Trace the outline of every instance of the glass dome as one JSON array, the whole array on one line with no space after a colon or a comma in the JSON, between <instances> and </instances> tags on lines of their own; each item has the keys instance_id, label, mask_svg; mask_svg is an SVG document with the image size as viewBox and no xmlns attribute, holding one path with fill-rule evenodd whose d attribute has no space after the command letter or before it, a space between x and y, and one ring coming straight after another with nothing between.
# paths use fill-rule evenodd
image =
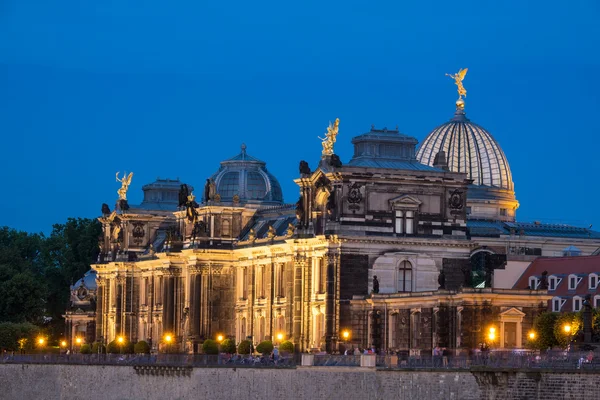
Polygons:
<instances>
[{"instance_id":1,"label":"glass dome","mask_svg":"<svg viewBox=\"0 0 600 400\"><path fill-rule=\"evenodd\" d=\"M281 186L275 177L267 171L265 162L258 159L247 154L246 149L246 145L242 144L241 149L241 153L229 159L222 161L220 169L210 178L216 183L216 191L221 197L221 202L233 202L234 197L238 195L240 203L283 204L283 199Z\"/></svg>"}]
</instances>

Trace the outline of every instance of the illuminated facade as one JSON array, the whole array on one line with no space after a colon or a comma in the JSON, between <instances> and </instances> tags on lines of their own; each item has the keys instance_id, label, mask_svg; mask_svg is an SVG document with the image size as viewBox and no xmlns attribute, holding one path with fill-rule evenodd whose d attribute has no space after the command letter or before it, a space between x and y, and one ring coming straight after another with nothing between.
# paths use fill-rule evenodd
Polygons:
<instances>
[{"instance_id":1,"label":"illuminated facade","mask_svg":"<svg viewBox=\"0 0 600 400\"><path fill-rule=\"evenodd\" d=\"M334 351L348 345L427 353L435 344L451 348L476 347L485 337L485 326L497 327L500 336L495 346L521 347L534 318L550 298L545 291L511 289L528 264L538 255L548 255L575 243L586 255L600 247L600 233L580 228L514 222L517 205L512 178L505 155L485 130L467 120L461 107L453 121L433 131L417 152L417 140L396 130L374 129L352 139L355 154L345 165L333 151L340 121L329 127L318 166L313 170L303 161L296 181L301 196L295 204L285 204L276 178L266 168L266 163L248 155L244 145L238 155L221 163L220 169L206 181L198 202L192 188L177 181L159 180L144 187L144 202L102 215L101 256L93 268L97 273L96 338L108 342L120 334L133 341L146 340L157 350L165 333L175 336L180 351L195 352L203 340L221 334L234 337L237 342L250 336L255 343L282 334L301 351L316 349ZM340 337L343 330L351 331L351 340Z\"/></svg>"}]
</instances>

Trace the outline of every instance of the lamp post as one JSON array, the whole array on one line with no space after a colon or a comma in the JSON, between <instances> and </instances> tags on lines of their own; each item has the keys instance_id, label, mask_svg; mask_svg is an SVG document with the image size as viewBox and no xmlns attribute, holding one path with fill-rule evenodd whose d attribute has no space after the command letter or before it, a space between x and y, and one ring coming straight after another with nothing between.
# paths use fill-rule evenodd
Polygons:
<instances>
[{"instance_id":1,"label":"lamp post","mask_svg":"<svg viewBox=\"0 0 600 400\"><path fill-rule=\"evenodd\" d=\"M120 349L120 353L123 354L123 345L125 340L123 336L118 336L117 339L117 341L119 345Z\"/></svg>"},{"instance_id":2,"label":"lamp post","mask_svg":"<svg viewBox=\"0 0 600 400\"><path fill-rule=\"evenodd\" d=\"M276 335L277 341L278 346L280 343L281 345L281 343L284 338L284 337L283 333L279 333Z\"/></svg>"},{"instance_id":3,"label":"lamp post","mask_svg":"<svg viewBox=\"0 0 600 400\"><path fill-rule=\"evenodd\" d=\"M170 353L170 347L171 343L173 340L173 336L170 334L165 334L164 339L164 340L167 345L166 352L169 353Z\"/></svg>"},{"instance_id":4,"label":"lamp post","mask_svg":"<svg viewBox=\"0 0 600 400\"><path fill-rule=\"evenodd\" d=\"M563 330L565 333L567 337L567 350L569 350L571 340L570 338L572 330L572 329L571 325L567 323L563 325Z\"/></svg>"}]
</instances>

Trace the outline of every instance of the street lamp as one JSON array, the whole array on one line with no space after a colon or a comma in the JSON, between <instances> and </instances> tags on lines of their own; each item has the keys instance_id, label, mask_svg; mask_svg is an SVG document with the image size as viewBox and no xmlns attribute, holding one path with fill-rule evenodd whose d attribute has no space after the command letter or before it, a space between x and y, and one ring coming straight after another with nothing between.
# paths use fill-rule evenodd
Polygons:
<instances>
[{"instance_id":1,"label":"street lamp","mask_svg":"<svg viewBox=\"0 0 600 400\"><path fill-rule=\"evenodd\" d=\"M489 329L488 338L490 341L491 342L493 342L496 338L496 328L494 327L490 327Z\"/></svg>"},{"instance_id":2,"label":"street lamp","mask_svg":"<svg viewBox=\"0 0 600 400\"><path fill-rule=\"evenodd\" d=\"M534 331L530 331L532 332L529 332L529 339L531 340L535 340L536 336L535 332Z\"/></svg>"},{"instance_id":3,"label":"street lamp","mask_svg":"<svg viewBox=\"0 0 600 400\"><path fill-rule=\"evenodd\" d=\"M348 330L344 330L342 333L342 336L345 342L346 341L350 338L350 332Z\"/></svg>"},{"instance_id":4,"label":"street lamp","mask_svg":"<svg viewBox=\"0 0 600 400\"><path fill-rule=\"evenodd\" d=\"M563 329L566 334L570 334L571 330L571 325L567 324L566 323L563 327Z\"/></svg>"},{"instance_id":5,"label":"street lamp","mask_svg":"<svg viewBox=\"0 0 600 400\"><path fill-rule=\"evenodd\" d=\"M170 334L165 334L164 338L164 342L168 345L167 346L166 352L169 353L170 351L170 347L171 343L173 340L173 336Z\"/></svg>"},{"instance_id":6,"label":"street lamp","mask_svg":"<svg viewBox=\"0 0 600 400\"><path fill-rule=\"evenodd\" d=\"M220 334L217 336L217 340L220 344L224 339L224 336Z\"/></svg>"},{"instance_id":7,"label":"street lamp","mask_svg":"<svg viewBox=\"0 0 600 400\"><path fill-rule=\"evenodd\" d=\"M61 340L61 347L66 348L67 346L67 341L63 340L62 342Z\"/></svg>"},{"instance_id":8,"label":"street lamp","mask_svg":"<svg viewBox=\"0 0 600 400\"><path fill-rule=\"evenodd\" d=\"M43 347L45 344L45 338L41 337L40 336L37 340L38 345L41 347Z\"/></svg>"},{"instance_id":9,"label":"street lamp","mask_svg":"<svg viewBox=\"0 0 600 400\"><path fill-rule=\"evenodd\" d=\"M123 345L125 341L125 340L123 336L118 336L117 339L117 341L119 345L120 349L120 352L122 355L123 351Z\"/></svg>"}]
</instances>

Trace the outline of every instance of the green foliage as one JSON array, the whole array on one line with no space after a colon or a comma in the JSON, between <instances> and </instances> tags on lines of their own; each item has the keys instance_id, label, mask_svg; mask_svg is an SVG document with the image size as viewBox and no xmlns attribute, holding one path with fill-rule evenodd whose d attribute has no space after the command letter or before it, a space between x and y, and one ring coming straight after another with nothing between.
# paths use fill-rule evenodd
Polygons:
<instances>
[{"instance_id":1,"label":"green foliage","mask_svg":"<svg viewBox=\"0 0 600 400\"><path fill-rule=\"evenodd\" d=\"M47 328L50 334L54 333L55 337L64 330L64 321L62 317L69 299L69 287L71 283L80 278L90 269L90 263L96 260L98 252L97 239L101 232L101 225L96 219L77 219L69 218L65 224L56 224L48 238L41 234L31 234L6 227L0 228L0 322L30 322L38 325L51 321Z\"/></svg>"},{"instance_id":2,"label":"green foliage","mask_svg":"<svg viewBox=\"0 0 600 400\"><path fill-rule=\"evenodd\" d=\"M536 335L535 340L528 340L526 344L528 348L544 350L552 347L558 344L555 338L554 331L554 326L558 317L558 313L547 312L543 312L536 317L534 321L534 325L533 329Z\"/></svg>"},{"instance_id":3,"label":"green foliage","mask_svg":"<svg viewBox=\"0 0 600 400\"><path fill-rule=\"evenodd\" d=\"M270 354L273 350L274 347L272 342L270 341L263 341L259 343L256 349L259 353L264 354Z\"/></svg>"},{"instance_id":4,"label":"green foliage","mask_svg":"<svg viewBox=\"0 0 600 400\"><path fill-rule=\"evenodd\" d=\"M0 348L12 351L20 351L18 350L28 351L35 348L36 339L40 332L38 327L30 323L14 323L6 322L4 323L0 323Z\"/></svg>"},{"instance_id":5,"label":"green foliage","mask_svg":"<svg viewBox=\"0 0 600 400\"><path fill-rule=\"evenodd\" d=\"M106 352L106 346L98 342L94 342L92 346L92 352L93 354L97 354L100 352L101 354L105 354Z\"/></svg>"},{"instance_id":6,"label":"green foliage","mask_svg":"<svg viewBox=\"0 0 600 400\"><path fill-rule=\"evenodd\" d=\"M209 339L208 339L203 342L202 346L202 350L204 354L214 355L219 353L219 351L218 346L216 341Z\"/></svg>"},{"instance_id":7,"label":"green foliage","mask_svg":"<svg viewBox=\"0 0 600 400\"><path fill-rule=\"evenodd\" d=\"M106 349L107 353L116 354L122 353L125 354L133 354L134 352L134 345L130 342L126 340L122 343L120 343L116 340L113 340L108 344Z\"/></svg>"},{"instance_id":8,"label":"green foliage","mask_svg":"<svg viewBox=\"0 0 600 400\"><path fill-rule=\"evenodd\" d=\"M221 343L221 351L225 353L231 354L236 352L236 346L234 340L229 338L224 340Z\"/></svg>"},{"instance_id":9,"label":"green foliage","mask_svg":"<svg viewBox=\"0 0 600 400\"><path fill-rule=\"evenodd\" d=\"M84 344L82 345L81 346L79 352L82 354L92 354L92 347L88 344Z\"/></svg>"},{"instance_id":10,"label":"green foliage","mask_svg":"<svg viewBox=\"0 0 600 400\"><path fill-rule=\"evenodd\" d=\"M237 351L239 355L240 354L245 355L250 354L251 346L251 342L248 340L244 340L239 343Z\"/></svg>"},{"instance_id":11,"label":"green foliage","mask_svg":"<svg viewBox=\"0 0 600 400\"><path fill-rule=\"evenodd\" d=\"M293 343L289 341L283 341L279 346L279 351L283 353L293 353L295 349Z\"/></svg>"},{"instance_id":12,"label":"green foliage","mask_svg":"<svg viewBox=\"0 0 600 400\"><path fill-rule=\"evenodd\" d=\"M145 341L142 340L137 342L134 346L134 353L137 354L149 354L150 352L150 348L149 344Z\"/></svg>"},{"instance_id":13,"label":"green foliage","mask_svg":"<svg viewBox=\"0 0 600 400\"><path fill-rule=\"evenodd\" d=\"M583 327L582 318L581 314L575 313L569 312L571 313L561 313L558 317L554 325L554 335L556 340L561 347L566 347L570 342L577 334ZM565 333L564 327L568 324L571 328L569 333Z\"/></svg>"}]
</instances>

